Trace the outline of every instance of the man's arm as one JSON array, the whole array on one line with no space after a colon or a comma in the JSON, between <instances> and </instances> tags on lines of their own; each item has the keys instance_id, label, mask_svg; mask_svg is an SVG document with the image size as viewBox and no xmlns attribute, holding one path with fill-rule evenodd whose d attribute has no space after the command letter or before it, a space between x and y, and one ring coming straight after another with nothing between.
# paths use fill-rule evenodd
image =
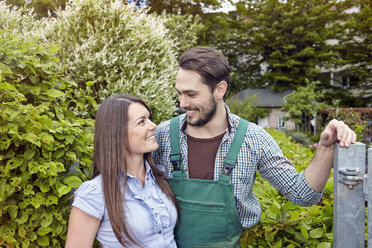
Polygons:
<instances>
[{"instance_id":1,"label":"man's arm","mask_svg":"<svg viewBox=\"0 0 372 248\"><path fill-rule=\"evenodd\" d=\"M313 159L305 170L304 174L307 182L312 189L318 192L322 191L328 179L330 171L332 167L334 155L334 143L338 141L341 147L348 147L352 144L356 142L356 136L355 132L350 129L344 122L340 121L334 119L328 124L322 133L320 139L316 153Z\"/></svg>"}]
</instances>

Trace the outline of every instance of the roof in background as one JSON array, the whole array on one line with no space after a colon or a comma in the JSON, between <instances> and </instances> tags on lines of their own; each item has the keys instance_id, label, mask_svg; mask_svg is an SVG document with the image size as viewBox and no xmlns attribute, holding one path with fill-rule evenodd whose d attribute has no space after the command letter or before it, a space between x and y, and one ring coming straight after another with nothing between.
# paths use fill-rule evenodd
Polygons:
<instances>
[{"instance_id":1,"label":"roof in background","mask_svg":"<svg viewBox=\"0 0 372 248\"><path fill-rule=\"evenodd\" d=\"M285 96L291 93L293 91L291 90L287 90L280 92L276 92L269 89L244 89L238 93L233 96L232 99L237 99L244 100L247 98L245 97L250 97L254 95L257 95L258 103L257 102L257 107L282 107L282 102Z\"/></svg>"}]
</instances>

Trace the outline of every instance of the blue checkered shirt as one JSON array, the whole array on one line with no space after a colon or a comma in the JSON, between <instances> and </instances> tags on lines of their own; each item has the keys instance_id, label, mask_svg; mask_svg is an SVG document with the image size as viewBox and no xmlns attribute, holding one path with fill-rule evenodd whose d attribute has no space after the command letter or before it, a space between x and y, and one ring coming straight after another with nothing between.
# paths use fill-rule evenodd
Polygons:
<instances>
[{"instance_id":1,"label":"blue checkered shirt","mask_svg":"<svg viewBox=\"0 0 372 248\"><path fill-rule=\"evenodd\" d=\"M256 170L261 175L292 202L301 206L309 206L318 203L322 197L322 193L318 193L312 189L305 180L304 173L300 173L295 170L291 163L283 154L281 150L273 138L262 128L253 123L249 123L245 139L238 156L236 165L232 172L231 179L231 183L234 184L234 191L237 211L243 227L247 229L255 225L260 219L261 213L261 209L259 201L253 193L252 188L255 180ZM170 161L170 120L160 123L156 131L156 137L159 147L157 151L153 152L153 157L156 164L161 164L165 166L168 178L172 178L172 165ZM225 134L218 149L215 161L214 176L214 180L217 180L222 170L224 158L228 152L239 123L239 117L230 113L229 109L225 106L228 116L230 128ZM187 118L184 113L180 119L180 149L182 156L182 160L186 174L188 177L187 134L182 128Z\"/></svg>"}]
</instances>

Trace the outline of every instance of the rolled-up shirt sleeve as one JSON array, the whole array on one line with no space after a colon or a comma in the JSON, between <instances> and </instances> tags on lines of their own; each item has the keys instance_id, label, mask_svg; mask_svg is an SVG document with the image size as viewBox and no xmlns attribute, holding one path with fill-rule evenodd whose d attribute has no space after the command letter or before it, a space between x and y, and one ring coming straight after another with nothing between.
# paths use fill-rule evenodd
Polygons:
<instances>
[{"instance_id":1,"label":"rolled-up shirt sleeve","mask_svg":"<svg viewBox=\"0 0 372 248\"><path fill-rule=\"evenodd\" d=\"M261 140L260 144L261 148L261 157L259 163L258 170L262 176L264 178L292 202L297 205L302 206L310 206L318 203L321 199L323 193L315 192L309 185L306 180L303 172L299 173L293 166L289 160L285 157L275 140L264 130L261 131Z\"/></svg>"}]
</instances>

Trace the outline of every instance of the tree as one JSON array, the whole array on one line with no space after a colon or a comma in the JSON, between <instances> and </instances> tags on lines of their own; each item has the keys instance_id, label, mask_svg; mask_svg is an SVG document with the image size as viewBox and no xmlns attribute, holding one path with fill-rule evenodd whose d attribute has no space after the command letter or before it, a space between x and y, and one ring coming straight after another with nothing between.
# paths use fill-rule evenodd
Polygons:
<instances>
[{"instance_id":1,"label":"tree","mask_svg":"<svg viewBox=\"0 0 372 248\"><path fill-rule=\"evenodd\" d=\"M203 9L208 8L217 8L221 6L221 0L198 0L194 1L188 0L173 0L169 1L161 0L147 0L146 5L150 7L150 13L157 12L155 13L161 14L164 10L168 14L179 14L183 15L188 14L192 15L194 17L198 15L203 15L204 13Z\"/></svg>"},{"instance_id":2,"label":"tree","mask_svg":"<svg viewBox=\"0 0 372 248\"><path fill-rule=\"evenodd\" d=\"M245 52L254 70L263 68L263 73L262 84L265 84L275 90L282 90L290 88L295 89L299 86L306 86L306 80L315 81L321 72L320 68L328 66L333 59L337 58L337 54L326 41L333 37L339 30L337 23L337 12L333 10L333 6L337 3L320 0L303 1L303 0L282 1L276 0L265 0L251 3L238 9L239 19L236 20L242 24L234 24L239 28L246 31L245 33L241 31L238 33L242 35L241 40L247 43Z\"/></svg>"},{"instance_id":3,"label":"tree","mask_svg":"<svg viewBox=\"0 0 372 248\"><path fill-rule=\"evenodd\" d=\"M295 122L297 126L302 125L304 121L314 118L312 117L327 105L321 102L322 97L322 93L317 92L316 89L320 82L312 82L304 86L300 86L294 91L290 95L285 96L285 100L281 109L289 113L289 119L291 119Z\"/></svg>"},{"instance_id":4,"label":"tree","mask_svg":"<svg viewBox=\"0 0 372 248\"><path fill-rule=\"evenodd\" d=\"M364 0L349 0L343 1L344 9L348 10L341 14L344 24L342 30L344 31L337 37L339 41L339 45L337 48L341 59L337 65L340 68L346 68L340 71L340 73L345 82L339 82L342 83L346 86L341 89L334 89L334 92L328 96L329 99L336 98L340 99L339 105L343 106L360 107L371 105L372 91L372 24L372 2ZM341 99L338 95L344 96Z\"/></svg>"},{"instance_id":5,"label":"tree","mask_svg":"<svg viewBox=\"0 0 372 248\"><path fill-rule=\"evenodd\" d=\"M256 95L251 96L253 97L246 97L244 101L237 99L230 99L226 101L227 105L228 105L230 110L232 113L237 115L244 119L257 124L259 118L261 118L266 117L269 113L269 109L265 108L261 108L257 107L257 104L258 100Z\"/></svg>"},{"instance_id":6,"label":"tree","mask_svg":"<svg viewBox=\"0 0 372 248\"><path fill-rule=\"evenodd\" d=\"M27 8L32 9L33 13L35 14L37 18L46 17L50 14L54 15L56 9L62 7L60 8L64 9L68 0L7 0L6 2L11 5L14 6L23 7L23 6Z\"/></svg>"},{"instance_id":7,"label":"tree","mask_svg":"<svg viewBox=\"0 0 372 248\"><path fill-rule=\"evenodd\" d=\"M170 37L176 44L175 48L178 50L178 55L179 55L186 50L197 45L199 34L206 28L200 21L199 15L194 17L189 14L181 15L180 13L172 14L167 14L164 10L160 16L164 19L164 25L168 30ZM152 15L157 15L156 13L152 13Z\"/></svg>"}]
</instances>

